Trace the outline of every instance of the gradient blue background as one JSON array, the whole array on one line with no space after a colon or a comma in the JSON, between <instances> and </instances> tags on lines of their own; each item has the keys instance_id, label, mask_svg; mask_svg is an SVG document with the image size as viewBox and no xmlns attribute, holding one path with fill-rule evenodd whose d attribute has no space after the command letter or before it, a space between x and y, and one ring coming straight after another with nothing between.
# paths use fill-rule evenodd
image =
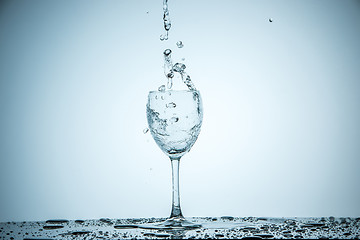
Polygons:
<instances>
[{"instance_id":1,"label":"gradient blue background","mask_svg":"<svg viewBox=\"0 0 360 240\"><path fill-rule=\"evenodd\" d=\"M115 218L138 217L165 217L169 215L171 198L171 180L170 162L156 145L150 135L142 132L147 125L145 110L148 92L165 83L162 54L164 48L173 48L175 61L185 57L188 72L202 95L205 110L202 131L191 152L184 156L181 163L181 203L185 216L220 216L224 215L245 216L360 216L360 126L360 2L355 0L238 1L234 0L214 1L169 0L170 16L173 24L168 42L160 42L159 35L163 33L162 12L162 0L152 1L50 1L0 0L0 221L45 220L51 218L83 219L105 217ZM177 49L175 43L181 39L185 45L183 49Z\"/></svg>"}]
</instances>

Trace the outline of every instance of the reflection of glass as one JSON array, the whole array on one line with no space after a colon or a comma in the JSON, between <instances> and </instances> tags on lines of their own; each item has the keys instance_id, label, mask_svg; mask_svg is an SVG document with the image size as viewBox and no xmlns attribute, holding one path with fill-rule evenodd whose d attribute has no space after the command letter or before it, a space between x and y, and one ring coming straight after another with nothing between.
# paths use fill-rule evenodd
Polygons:
<instances>
[{"instance_id":1,"label":"reflection of glass","mask_svg":"<svg viewBox=\"0 0 360 240\"><path fill-rule=\"evenodd\" d=\"M180 206L179 183L179 162L181 157L190 150L199 135L203 117L202 102L199 91L194 91L185 90L181 91L155 91L149 92L147 107L147 118L149 127L152 135L155 141L160 148L171 160L172 172L172 210L169 219L157 226L168 228L195 228L201 226L188 221L183 217Z\"/></svg>"}]
</instances>

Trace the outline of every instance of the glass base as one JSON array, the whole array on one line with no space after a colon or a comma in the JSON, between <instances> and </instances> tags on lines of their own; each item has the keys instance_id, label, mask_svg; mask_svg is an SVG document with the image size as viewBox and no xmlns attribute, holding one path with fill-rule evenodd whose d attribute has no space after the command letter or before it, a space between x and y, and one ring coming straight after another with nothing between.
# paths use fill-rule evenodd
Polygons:
<instances>
[{"instance_id":1,"label":"glass base","mask_svg":"<svg viewBox=\"0 0 360 240\"><path fill-rule=\"evenodd\" d=\"M158 223L139 225L138 227L140 228L149 229L153 229L172 230L188 230L200 228L203 226L201 224L197 224L186 220L185 218L179 217L172 217L174 218L170 218L163 222Z\"/></svg>"}]
</instances>

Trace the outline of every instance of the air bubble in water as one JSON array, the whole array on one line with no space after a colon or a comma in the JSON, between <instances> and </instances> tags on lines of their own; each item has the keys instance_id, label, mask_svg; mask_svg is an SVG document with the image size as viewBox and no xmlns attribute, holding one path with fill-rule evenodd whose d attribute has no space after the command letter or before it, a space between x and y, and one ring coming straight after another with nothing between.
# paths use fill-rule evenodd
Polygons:
<instances>
[{"instance_id":1,"label":"air bubble in water","mask_svg":"<svg viewBox=\"0 0 360 240\"><path fill-rule=\"evenodd\" d=\"M178 41L176 44L178 48L183 48L184 46L182 42L183 41Z\"/></svg>"},{"instance_id":2,"label":"air bubble in water","mask_svg":"<svg viewBox=\"0 0 360 240\"><path fill-rule=\"evenodd\" d=\"M170 108L175 108L176 106L176 104L172 102L165 105L167 106L165 107Z\"/></svg>"},{"instance_id":3,"label":"air bubble in water","mask_svg":"<svg viewBox=\"0 0 360 240\"><path fill-rule=\"evenodd\" d=\"M173 117L169 120L171 124L172 123L175 123L179 121L179 118L177 117Z\"/></svg>"},{"instance_id":4,"label":"air bubble in water","mask_svg":"<svg viewBox=\"0 0 360 240\"><path fill-rule=\"evenodd\" d=\"M149 129L150 128L146 128L144 129L143 130L144 135L145 134L148 133Z\"/></svg>"},{"instance_id":5,"label":"air bubble in water","mask_svg":"<svg viewBox=\"0 0 360 240\"><path fill-rule=\"evenodd\" d=\"M161 85L158 89L158 91L163 92L165 91L165 85Z\"/></svg>"}]
</instances>

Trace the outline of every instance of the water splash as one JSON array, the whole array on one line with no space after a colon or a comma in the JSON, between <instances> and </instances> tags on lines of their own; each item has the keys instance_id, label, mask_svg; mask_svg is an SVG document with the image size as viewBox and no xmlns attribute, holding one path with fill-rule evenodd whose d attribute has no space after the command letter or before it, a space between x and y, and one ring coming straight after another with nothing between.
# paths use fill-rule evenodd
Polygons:
<instances>
[{"instance_id":1,"label":"water splash","mask_svg":"<svg viewBox=\"0 0 360 240\"><path fill-rule=\"evenodd\" d=\"M177 63L173 65L172 61L171 56L172 51L170 49L166 49L163 54L164 54L164 73L167 78L167 85L168 89L172 89L173 83L174 72L179 73L184 83L185 83L189 90L196 90L195 86L192 81L189 75L185 72L186 66L185 64L181 63Z\"/></svg>"},{"instance_id":2,"label":"water splash","mask_svg":"<svg viewBox=\"0 0 360 240\"><path fill-rule=\"evenodd\" d=\"M176 63L173 67L173 69L174 71L179 73L184 72L185 68L186 70L186 65L182 63Z\"/></svg>"},{"instance_id":3,"label":"water splash","mask_svg":"<svg viewBox=\"0 0 360 240\"><path fill-rule=\"evenodd\" d=\"M173 69L174 72L178 72L180 74L183 81L185 83L189 90L196 90L195 86L192 81L190 77L184 70L186 69L186 65L182 63L176 63L173 68Z\"/></svg>"},{"instance_id":4,"label":"water splash","mask_svg":"<svg viewBox=\"0 0 360 240\"><path fill-rule=\"evenodd\" d=\"M190 90L196 90L196 89L189 75L184 71L186 67L183 63L177 63L173 66L171 55L172 52L171 49L165 49L163 53L164 57L164 73L167 79L167 87L170 91L172 89L173 85L174 72L176 72L180 74L182 80L188 88ZM163 17L165 33L160 36L160 40L168 40L168 33L171 27L170 14L169 16L168 0L163 0L163 13L164 11ZM178 48L183 48L184 46L183 42L179 40L176 44ZM164 88L160 87L158 90L162 92L165 91L165 87L163 84Z\"/></svg>"},{"instance_id":5,"label":"water splash","mask_svg":"<svg viewBox=\"0 0 360 240\"><path fill-rule=\"evenodd\" d=\"M145 134L149 132L149 128L145 128L144 130L143 128L143 133Z\"/></svg>"}]
</instances>

